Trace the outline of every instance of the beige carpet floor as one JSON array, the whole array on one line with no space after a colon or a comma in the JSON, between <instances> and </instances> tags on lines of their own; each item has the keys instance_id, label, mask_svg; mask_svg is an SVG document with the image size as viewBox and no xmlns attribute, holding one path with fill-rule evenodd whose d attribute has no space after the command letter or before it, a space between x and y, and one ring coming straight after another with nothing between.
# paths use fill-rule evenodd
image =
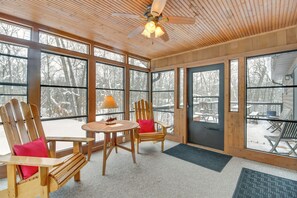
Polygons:
<instances>
[{"instance_id":1,"label":"beige carpet floor","mask_svg":"<svg viewBox=\"0 0 297 198\"><path fill-rule=\"evenodd\" d=\"M123 150L119 149L119 153L112 152L108 160L107 165L106 176L101 176L102 164L102 151L93 153L91 160L82 171L81 176L81 182L76 183L72 180L57 192L51 193L51 197L56 198L64 198L108 197L112 198L117 197L125 198L138 197L144 198L149 197L159 198L178 197L225 198L229 198L233 195L242 167L244 167L274 175L291 179L297 180L297 171L293 171L239 158L233 157L226 166L221 173L216 172L188 162L181 160L160 152L160 144L154 144L150 142L141 143L141 154L136 156L137 163L133 165L131 154ZM165 150L177 144L177 143L167 141L165 145ZM6 185L6 179L0 180L0 188L3 189Z\"/></svg>"}]
</instances>

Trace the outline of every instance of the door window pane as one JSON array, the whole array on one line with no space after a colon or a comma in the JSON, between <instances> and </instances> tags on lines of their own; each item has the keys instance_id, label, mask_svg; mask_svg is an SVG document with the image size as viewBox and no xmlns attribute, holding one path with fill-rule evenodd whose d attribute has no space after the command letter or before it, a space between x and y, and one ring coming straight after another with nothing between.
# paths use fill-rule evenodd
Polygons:
<instances>
[{"instance_id":1,"label":"door window pane","mask_svg":"<svg viewBox=\"0 0 297 198\"><path fill-rule=\"evenodd\" d=\"M209 71L193 73L193 121L216 123L220 122L219 121L218 103L219 97L219 70L212 70L214 71Z\"/></svg>"}]
</instances>

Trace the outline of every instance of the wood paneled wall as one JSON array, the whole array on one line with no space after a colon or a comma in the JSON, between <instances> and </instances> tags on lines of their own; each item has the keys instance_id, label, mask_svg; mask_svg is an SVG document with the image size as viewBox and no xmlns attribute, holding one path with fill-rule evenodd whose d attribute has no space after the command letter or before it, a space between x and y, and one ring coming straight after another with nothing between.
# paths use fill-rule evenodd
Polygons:
<instances>
[{"instance_id":1,"label":"wood paneled wall","mask_svg":"<svg viewBox=\"0 0 297 198\"><path fill-rule=\"evenodd\" d=\"M225 63L225 140L224 138L225 148L224 152L231 155L249 159L270 164L297 170L297 159L272 154L258 151L250 150L245 148L245 94L246 90L245 77L245 63L247 57L293 50L297 50L297 26L292 27L255 36L241 39L205 48L165 57L151 60L152 71L160 71L174 68L177 73L177 67L189 68L221 63ZM229 112L229 82L230 78L229 71L229 63L231 59L239 59L239 112ZM187 122L186 118L187 112L186 104L182 110L175 107L175 132L174 137L170 137L170 139L175 139L180 142L187 143ZM187 75L185 71L184 103L187 104ZM176 80L175 90L178 90L178 85Z\"/></svg>"}]
</instances>

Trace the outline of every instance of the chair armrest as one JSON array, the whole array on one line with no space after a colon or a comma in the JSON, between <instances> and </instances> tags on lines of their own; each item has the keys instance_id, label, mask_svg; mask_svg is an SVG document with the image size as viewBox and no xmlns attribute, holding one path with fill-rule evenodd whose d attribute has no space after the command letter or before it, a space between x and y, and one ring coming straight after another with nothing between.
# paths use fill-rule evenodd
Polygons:
<instances>
[{"instance_id":1,"label":"chair armrest","mask_svg":"<svg viewBox=\"0 0 297 198\"><path fill-rule=\"evenodd\" d=\"M170 127L169 125L165 125L165 124L158 121L153 121L156 123L167 129L167 128L171 128Z\"/></svg>"},{"instance_id":2,"label":"chair armrest","mask_svg":"<svg viewBox=\"0 0 297 198\"><path fill-rule=\"evenodd\" d=\"M60 165L64 163L64 159L50 158L32 157L22 156L18 156L6 155L4 156L0 156L0 162L2 163L14 165L23 165L30 166L47 167L54 167Z\"/></svg>"},{"instance_id":3,"label":"chair armrest","mask_svg":"<svg viewBox=\"0 0 297 198\"><path fill-rule=\"evenodd\" d=\"M94 141L94 138L90 138L76 137L46 137L46 141L48 142L55 141L59 141L74 142L89 142Z\"/></svg>"}]
</instances>

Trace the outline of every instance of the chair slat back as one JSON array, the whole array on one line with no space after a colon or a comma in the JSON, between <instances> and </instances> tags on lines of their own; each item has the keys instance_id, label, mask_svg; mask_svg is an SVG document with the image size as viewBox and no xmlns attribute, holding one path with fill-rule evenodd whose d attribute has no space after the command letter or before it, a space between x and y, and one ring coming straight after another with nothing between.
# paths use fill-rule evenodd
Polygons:
<instances>
[{"instance_id":1,"label":"chair slat back","mask_svg":"<svg viewBox=\"0 0 297 198\"><path fill-rule=\"evenodd\" d=\"M26 143L30 141L30 140L27 134L27 130L25 126L24 118L23 118L19 103L16 99L12 99L11 102L11 104L13 108L15 116L16 123L18 127L20 136L21 138L22 143Z\"/></svg>"},{"instance_id":2,"label":"chair slat back","mask_svg":"<svg viewBox=\"0 0 297 198\"><path fill-rule=\"evenodd\" d=\"M284 125L284 127L282 131L281 138L292 139L297 139L297 123L291 122L286 122Z\"/></svg>"},{"instance_id":3,"label":"chair slat back","mask_svg":"<svg viewBox=\"0 0 297 198\"><path fill-rule=\"evenodd\" d=\"M45 137L38 111L37 107L35 105L27 104L23 102L19 103L16 99L12 99L12 100L3 106L2 106L0 111L1 117L6 135L10 148L12 155L13 153L13 146L16 144L24 144L35 140L40 137Z\"/></svg>"},{"instance_id":4,"label":"chair slat back","mask_svg":"<svg viewBox=\"0 0 297 198\"><path fill-rule=\"evenodd\" d=\"M142 99L143 100L141 100L137 102L136 101L134 105L135 109L135 113L136 121L141 120L155 119L154 118L153 113L152 104L147 101L146 101Z\"/></svg>"}]
</instances>

